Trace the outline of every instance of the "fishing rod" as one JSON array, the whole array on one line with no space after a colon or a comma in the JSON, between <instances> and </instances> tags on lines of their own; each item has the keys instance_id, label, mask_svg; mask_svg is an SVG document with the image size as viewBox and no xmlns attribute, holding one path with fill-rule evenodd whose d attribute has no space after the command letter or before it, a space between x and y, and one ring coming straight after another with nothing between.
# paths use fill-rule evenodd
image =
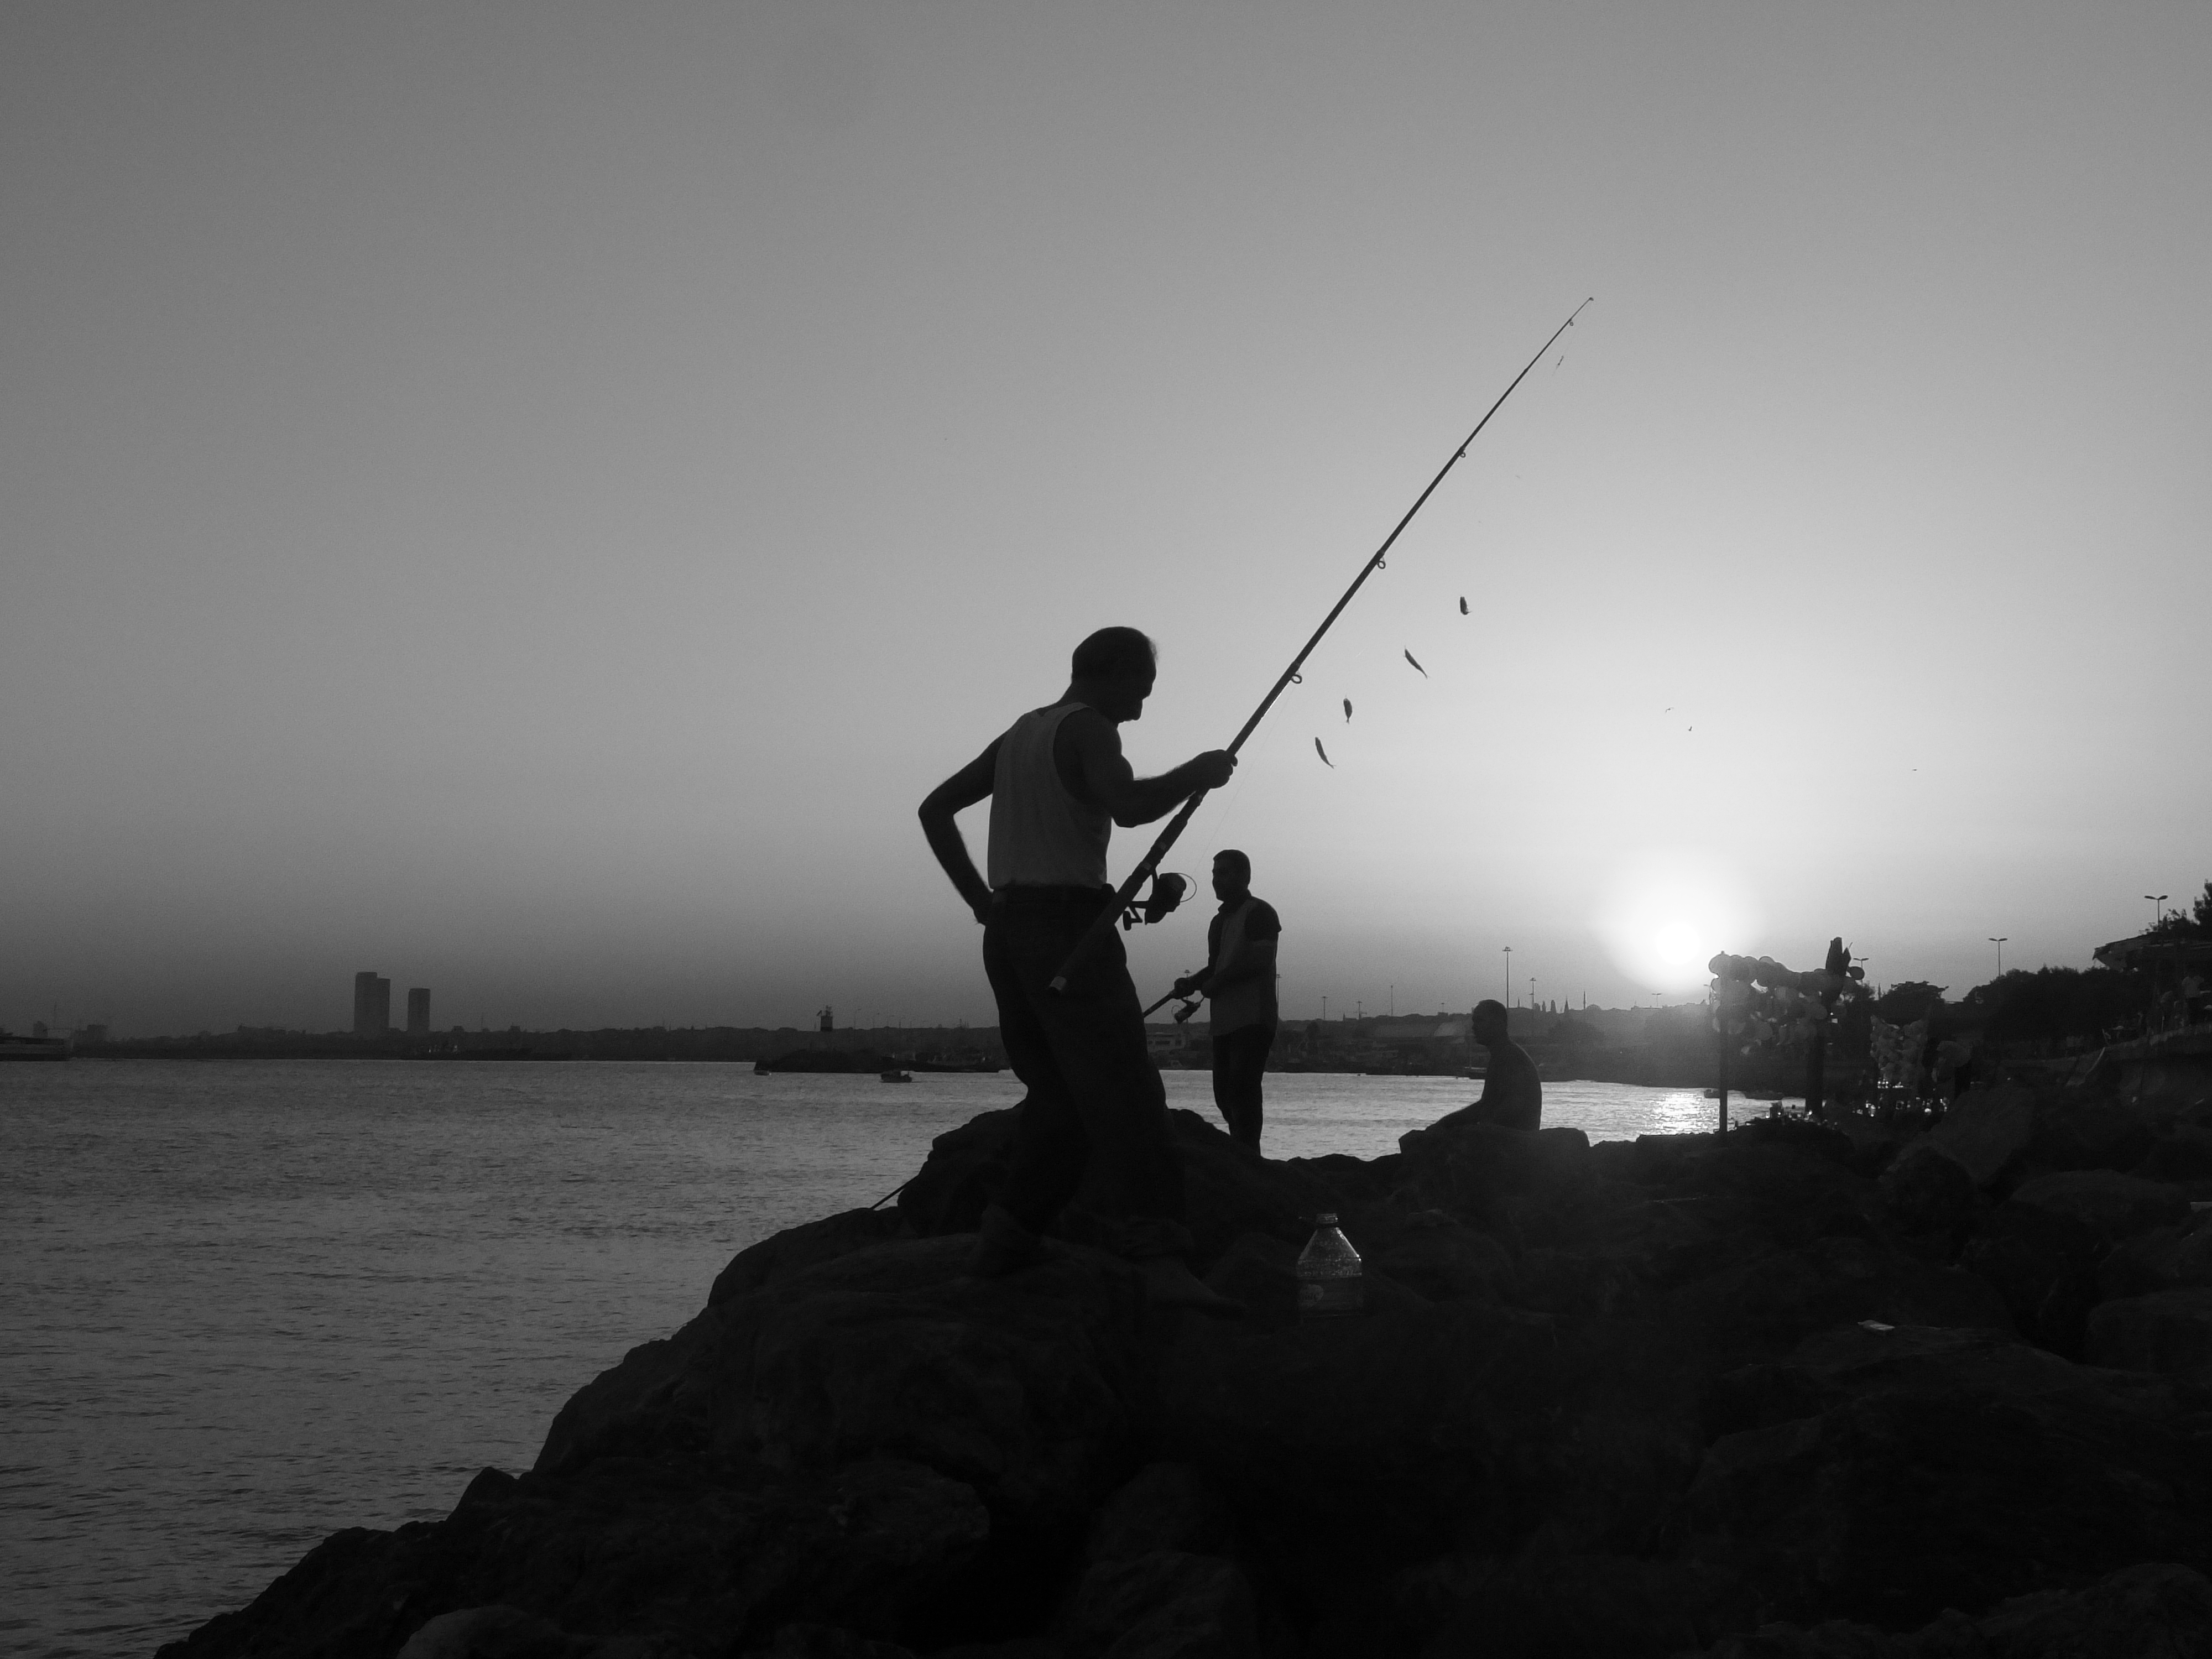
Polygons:
<instances>
[{"instance_id":1,"label":"fishing rod","mask_svg":"<svg viewBox=\"0 0 2212 1659\"><path fill-rule=\"evenodd\" d=\"M1234 757L1288 686L1301 679L1299 670L1372 573L1382 568L1391 546L1497 411L1591 301L1587 298L1540 347L1446 462L1363 568L1229 744L1226 752ZM1115 921L1134 902L1137 891L1179 837L1208 792L1202 787L1189 797L1119 889L1115 903L1103 909L1048 982L1054 993L1064 992L1072 976L1111 930Z\"/></svg>"}]
</instances>

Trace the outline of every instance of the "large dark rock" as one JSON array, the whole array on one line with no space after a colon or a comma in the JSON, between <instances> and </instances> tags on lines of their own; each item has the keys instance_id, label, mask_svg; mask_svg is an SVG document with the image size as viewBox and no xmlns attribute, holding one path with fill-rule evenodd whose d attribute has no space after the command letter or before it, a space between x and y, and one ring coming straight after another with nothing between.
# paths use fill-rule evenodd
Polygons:
<instances>
[{"instance_id":1,"label":"large dark rock","mask_svg":"<svg viewBox=\"0 0 2212 1659\"><path fill-rule=\"evenodd\" d=\"M1249 1305L1234 1320L1149 1310L1139 1273L1083 1242L1096 1235L1086 1195L1043 1261L995 1283L965 1278L971 1226L1002 1177L1014 1116L999 1112L942 1137L896 1211L854 1212L790 1231L738 1255L685 1326L634 1351L568 1402L534 1468L473 1481L435 1525L338 1534L246 1607L210 1622L170 1654L328 1659L1662 1659L1721 1638L1749 1653L1898 1656L1904 1659L2096 1653L2106 1626L2148 1642L2158 1618L2189 1631L2212 1547L2212 1225L2173 1188L2106 1170L2039 1170L2035 1146L2118 1158L2130 1143L2107 1125L2050 1127L2029 1097L2027 1149L1954 1148L1760 1119L1723 1135L1591 1146L1576 1132L1443 1131L1386 1158L1267 1160L1188 1112L1170 1115L1190 1196L1197 1267ZM1367 1308L1356 1318L1300 1323L1294 1262L1316 1213L1332 1210L1366 1261Z\"/></svg>"},{"instance_id":2,"label":"large dark rock","mask_svg":"<svg viewBox=\"0 0 2212 1659\"><path fill-rule=\"evenodd\" d=\"M2208 1196L2202 1189L2204 1183L2212 1182L2212 1130L2190 1124L2165 1125L2165 1132L2154 1139L2141 1162L2130 1172L2143 1178L2165 1182L2190 1183L2198 1197Z\"/></svg>"},{"instance_id":3,"label":"large dark rock","mask_svg":"<svg viewBox=\"0 0 2212 1659\"><path fill-rule=\"evenodd\" d=\"M1496 1659L1668 1659L1700 1645L1700 1609L1712 1599L1713 1589L1676 1563L1619 1555L1562 1554L1535 1550L1511 1558L1453 1557L1422 1565L1393 1585L1400 1622L1426 1635L1416 1650L1423 1659L1458 1659L1473 1655Z\"/></svg>"},{"instance_id":4,"label":"large dark rock","mask_svg":"<svg viewBox=\"0 0 2212 1659\"><path fill-rule=\"evenodd\" d=\"M623 1636L597 1639L573 1635L548 1621L510 1606L496 1604L444 1613L423 1625L400 1650L398 1659L676 1659L682 1650L666 1638Z\"/></svg>"},{"instance_id":5,"label":"large dark rock","mask_svg":"<svg viewBox=\"0 0 2212 1659\"><path fill-rule=\"evenodd\" d=\"M1869 1319L1889 1324L1979 1329L2012 1334L2015 1328L2002 1297L1986 1280L1962 1269L1935 1266L1872 1241L1845 1237L1815 1239L1805 1248L1756 1257L1686 1286L1668 1297L1669 1316L1699 1330L1717 1355L1729 1358L1784 1352L1811 1334L1836 1326Z\"/></svg>"},{"instance_id":6,"label":"large dark rock","mask_svg":"<svg viewBox=\"0 0 2212 1659\"><path fill-rule=\"evenodd\" d=\"M1752 1420L1709 1447L1688 1495L1689 1559L1731 1587L1722 1604L1727 1621L1741 1628L1778 1620L1856 1619L1894 1628L1916 1625L1952 1605L1972 1610L2046 1586L2052 1575L2093 1576L2147 1559L2202 1561L2212 1542L2212 1469L2185 1406L2162 1381L2086 1370L1989 1333L1901 1328L1885 1332L1848 1327L1810 1340L1790 1361L1759 1377L1735 1379L1737 1415Z\"/></svg>"},{"instance_id":7,"label":"large dark rock","mask_svg":"<svg viewBox=\"0 0 2212 1659\"><path fill-rule=\"evenodd\" d=\"M1183 1170L1188 1224L1194 1237L1193 1266L1203 1273L1243 1234L1257 1232L1302 1245L1322 1211L1350 1215L1380 1203L1390 1189L1389 1159L1370 1164L1351 1158L1281 1161L1265 1160L1192 1111L1176 1109L1167 1114L1170 1137ZM1002 1191L1010 1162L1018 1107L985 1115L935 1140L925 1167L900 1194L899 1207L912 1231L927 1237L975 1231L986 1205ZM1054 1227L1055 1237L1097 1246L1109 1236L1093 1204L1094 1185L1088 1182Z\"/></svg>"},{"instance_id":8,"label":"large dark rock","mask_svg":"<svg viewBox=\"0 0 2212 1659\"><path fill-rule=\"evenodd\" d=\"M2190 1285L2101 1304L2089 1314L2087 1334L2088 1358L2093 1364L2161 1374L2212 1389L2212 1287Z\"/></svg>"},{"instance_id":9,"label":"large dark rock","mask_svg":"<svg viewBox=\"0 0 2212 1659\"><path fill-rule=\"evenodd\" d=\"M1255 1593L1242 1571L1232 1562L1217 1557L1165 1550L1097 1562L1086 1571L1077 1589L1063 1647L1072 1659L1258 1659L1258 1622Z\"/></svg>"},{"instance_id":10,"label":"large dark rock","mask_svg":"<svg viewBox=\"0 0 2212 1659\"><path fill-rule=\"evenodd\" d=\"M1925 1142L1900 1152L1885 1167L1879 1179L1881 1218L1898 1233L1936 1245L1946 1257L1955 1254L1978 1220L1984 1205L1971 1176L1960 1162Z\"/></svg>"},{"instance_id":11,"label":"large dark rock","mask_svg":"<svg viewBox=\"0 0 2212 1659\"><path fill-rule=\"evenodd\" d=\"M2025 1088L2008 1087L1969 1092L1956 1102L1942 1122L1929 1133L1924 1144L1958 1162L1978 1188L1987 1190L2003 1191L2026 1164L2038 1127L2037 1095Z\"/></svg>"},{"instance_id":12,"label":"large dark rock","mask_svg":"<svg viewBox=\"0 0 2212 1659\"><path fill-rule=\"evenodd\" d=\"M1474 1300L1495 1303L1512 1292L1516 1279L1512 1257L1495 1237L1461 1224L1443 1211L1425 1210L1414 1212L1378 1247L1370 1247L1364 1257L1365 1267L1431 1301Z\"/></svg>"},{"instance_id":13,"label":"large dark rock","mask_svg":"<svg viewBox=\"0 0 2212 1659\"><path fill-rule=\"evenodd\" d=\"M827 1620L882 1634L941 1625L945 1601L996 1581L975 1576L988 1562L991 1516L972 1489L908 1462L873 1458L818 1475L781 1475L757 1465L726 1464L710 1473L680 1462L608 1458L560 1480L532 1476L459 1506L446 1522L334 1534L241 1612L222 1615L164 1650L171 1655L317 1655L325 1659L388 1659L434 1618L470 1609L513 1608L520 1621L489 1613L442 1638L497 1651L500 1642L603 1642L632 1638L655 1650L695 1655L753 1632L762 1639L788 1619Z\"/></svg>"},{"instance_id":14,"label":"large dark rock","mask_svg":"<svg viewBox=\"0 0 2212 1659\"><path fill-rule=\"evenodd\" d=\"M2058 1214L2079 1222L2106 1247L2154 1227L2180 1224L2191 1214L2188 1195L2174 1187L2105 1170L2081 1170L2039 1176L2025 1182L2012 1194L2012 1201Z\"/></svg>"},{"instance_id":15,"label":"large dark rock","mask_svg":"<svg viewBox=\"0 0 2212 1659\"><path fill-rule=\"evenodd\" d=\"M985 1208L1002 1191L1009 1167L1019 1106L983 1114L933 1139L932 1151L922 1167L900 1191L896 1206L913 1232L924 1237L975 1231Z\"/></svg>"},{"instance_id":16,"label":"large dark rock","mask_svg":"<svg viewBox=\"0 0 2212 1659\"><path fill-rule=\"evenodd\" d=\"M1693 1346L1667 1327L1631 1322L1570 1329L1547 1317L1464 1302L1267 1333L1226 1324L1188 1327L1163 1363L1161 1437L1231 1494L1243 1523L1316 1619L1350 1583L1447 1544L1487 1556L1537 1543L1553 1552L1649 1548L1696 1462L1700 1438L1695 1405L1707 1373Z\"/></svg>"},{"instance_id":17,"label":"large dark rock","mask_svg":"<svg viewBox=\"0 0 2212 1659\"><path fill-rule=\"evenodd\" d=\"M2084 1223L2060 1211L2007 1200L1989 1211L1960 1254L1960 1264L1992 1285L2002 1298L2020 1333L2037 1344L2074 1360L2082 1358L2084 1322L2097 1297L2097 1270L2105 1247Z\"/></svg>"},{"instance_id":18,"label":"large dark rock","mask_svg":"<svg viewBox=\"0 0 2212 1659\"><path fill-rule=\"evenodd\" d=\"M2130 1237L2112 1249L2099 1267L2099 1287L2105 1298L2120 1298L2183 1285L2212 1285L2212 1210L2196 1211L2188 1220L2175 1226L2154 1228Z\"/></svg>"},{"instance_id":19,"label":"large dark rock","mask_svg":"<svg viewBox=\"0 0 2212 1659\"><path fill-rule=\"evenodd\" d=\"M780 1232L738 1253L715 1279L708 1297L710 1307L811 1267L863 1248L908 1235L910 1231L904 1215L897 1209L855 1209Z\"/></svg>"},{"instance_id":20,"label":"large dark rock","mask_svg":"<svg viewBox=\"0 0 2212 1659\"><path fill-rule=\"evenodd\" d=\"M2152 1152L2161 1130L2156 1116L2118 1098L2060 1090L2008 1086L1969 1092L1954 1103L1942 1122L1928 1133L1924 1144L1960 1163L1978 1187L2002 1198L2027 1179L2057 1172L2102 1170L2118 1172L2135 1169Z\"/></svg>"},{"instance_id":21,"label":"large dark rock","mask_svg":"<svg viewBox=\"0 0 2212 1659\"><path fill-rule=\"evenodd\" d=\"M1091 1528L1085 1555L1091 1563L1125 1559L1163 1551L1201 1554L1228 1553L1232 1522L1231 1509L1220 1487L1194 1464L1156 1461L1143 1468L1101 1505Z\"/></svg>"},{"instance_id":22,"label":"large dark rock","mask_svg":"<svg viewBox=\"0 0 2212 1659\"><path fill-rule=\"evenodd\" d=\"M1112 1259L1069 1249L1015 1279L986 1285L962 1276L971 1242L952 1238L883 1244L843 1255L761 1290L712 1306L668 1340L644 1345L575 1395L556 1417L536 1468L551 1474L610 1456L756 1457L776 1468L830 1468L858 1455L896 1455L975 1487L995 1513L1030 1528L1079 1526L1095 1499L1120 1479L1130 1461L1132 1413L1143 1388L1141 1293L1134 1272Z\"/></svg>"},{"instance_id":23,"label":"large dark rock","mask_svg":"<svg viewBox=\"0 0 2212 1659\"><path fill-rule=\"evenodd\" d=\"M2042 1591L2008 1600L1977 1620L1952 1607L1917 1632L1895 1635L1854 1621L1828 1621L1809 1629L1779 1622L1749 1634L1728 1637L1709 1650L1706 1659L2194 1659L2212 1651L2212 1583L2188 1565L2148 1562L2117 1571L2081 1589Z\"/></svg>"},{"instance_id":24,"label":"large dark rock","mask_svg":"<svg viewBox=\"0 0 2212 1659\"><path fill-rule=\"evenodd\" d=\"M2036 1172L2104 1170L2122 1172L2137 1165L2154 1146L2154 1121L2147 1114L2118 1100L2095 1100L2063 1093L2039 1099L2036 1134L2027 1151L2027 1164Z\"/></svg>"}]
</instances>

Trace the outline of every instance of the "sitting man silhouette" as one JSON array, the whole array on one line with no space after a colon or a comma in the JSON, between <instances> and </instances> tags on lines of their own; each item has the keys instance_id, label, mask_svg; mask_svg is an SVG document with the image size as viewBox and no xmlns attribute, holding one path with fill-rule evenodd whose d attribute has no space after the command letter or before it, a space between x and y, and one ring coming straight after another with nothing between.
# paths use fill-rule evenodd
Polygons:
<instances>
[{"instance_id":1,"label":"sitting man silhouette","mask_svg":"<svg viewBox=\"0 0 2212 1659\"><path fill-rule=\"evenodd\" d=\"M1541 1126L1542 1089L1535 1065L1526 1051L1508 1036L1508 1010L1496 1000L1485 1000L1474 1008L1469 1029L1475 1042L1484 1044L1489 1052L1483 1091L1476 1102L1429 1125L1431 1131L1484 1122L1533 1132Z\"/></svg>"}]
</instances>

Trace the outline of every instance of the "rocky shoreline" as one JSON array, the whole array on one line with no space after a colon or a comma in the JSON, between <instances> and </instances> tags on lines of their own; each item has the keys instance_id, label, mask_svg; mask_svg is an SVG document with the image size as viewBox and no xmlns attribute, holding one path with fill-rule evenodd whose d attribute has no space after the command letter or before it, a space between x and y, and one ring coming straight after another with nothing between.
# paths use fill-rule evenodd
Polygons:
<instances>
[{"instance_id":1,"label":"rocky shoreline","mask_svg":"<svg viewBox=\"0 0 2212 1659\"><path fill-rule=\"evenodd\" d=\"M630 1353L569 1400L528 1473L482 1472L441 1522L334 1534L251 1603L161 1650L166 1659L270 1655L419 1659L1158 1659L1709 1655L1710 1659L2027 1659L2212 1652L2212 1108L2010 1089L1973 1094L1923 1136L1757 1119L1732 1132L1589 1146L1578 1130L1422 1132L1382 1158L1261 1159L1191 1113L1172 1114L1203 1275L1250 1310L1232 1321L1147 1310L1132 1269L1094 1248L1079 1205L1043 1266L998 1284L963 1277L973 1225L1002 1165L1013 1113L989 1113L943 1137L895 1210L852 1212L777 1235L734 1258L690 1324ZM1364 1316L1301 1327L1294 1315L1296 1252L1319 1211L1335 1211L1367 1263Z\"/></svg>"}]
</instances>

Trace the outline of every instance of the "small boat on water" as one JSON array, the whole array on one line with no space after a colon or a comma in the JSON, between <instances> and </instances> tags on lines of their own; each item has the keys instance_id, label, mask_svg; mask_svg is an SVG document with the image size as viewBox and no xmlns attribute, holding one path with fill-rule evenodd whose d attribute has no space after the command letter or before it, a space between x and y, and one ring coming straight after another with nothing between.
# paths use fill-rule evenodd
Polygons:
<instances>
[{"instance_id":1,"label":"small boat on water","mask_svg":"<svg viewBox=\"0 0 2212 1659\"><path fill-rule=\"evenodd\" d=\"M911 1073L906 1071L895 1069L884 1071L879 1073L879 1080L888 1083L909 1083L913 1080Z\"/></svg>"}]
</instances>

